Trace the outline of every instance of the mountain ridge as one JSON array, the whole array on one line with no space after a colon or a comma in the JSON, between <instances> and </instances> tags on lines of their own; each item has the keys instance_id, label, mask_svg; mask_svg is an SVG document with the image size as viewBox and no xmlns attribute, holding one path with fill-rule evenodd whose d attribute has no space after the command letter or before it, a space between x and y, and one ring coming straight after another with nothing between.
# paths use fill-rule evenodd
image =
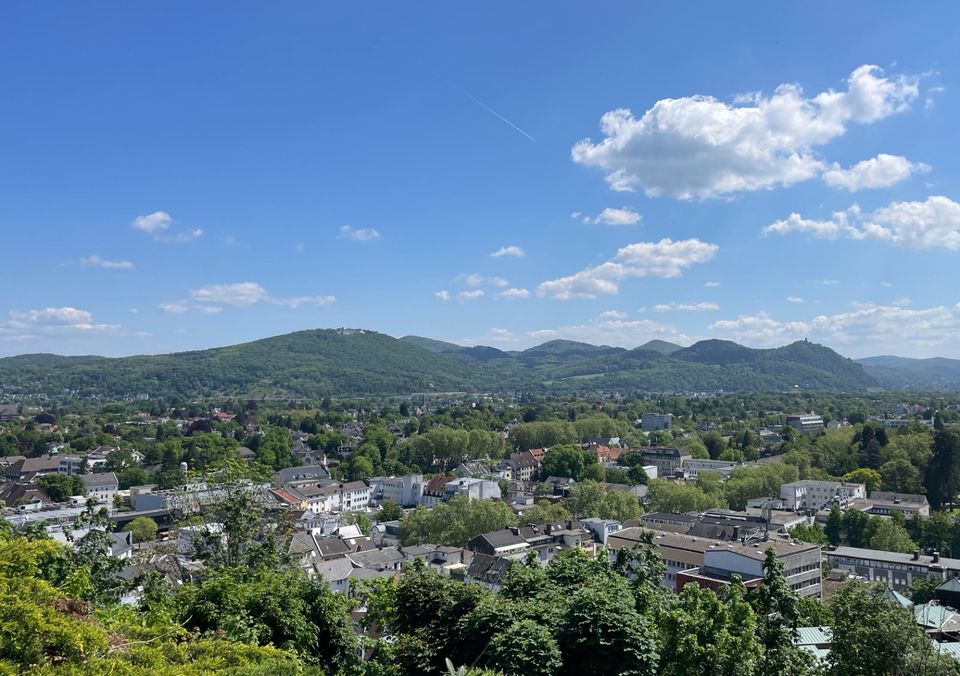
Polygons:
<instances>
[{"instance_id":1,"label":"mountain ridge","mask_svg":"<svg viewBox=\"0 0 960 676\"><path fill-rule=\"evenodd\" d=\"M394 337L368 330L316 329L295 332L230 346L166 354L112 358L92 356L72 357L44 354L0 358L0 396L11 393L113 397L145 395L188 398L220 396L278 396L300 398L331 396L405 395L422 392L523 392L544 394L598 392L697 392L806 389L864 391L907 378L894 369L851 360L822 345L801 341L770 349L753 349L729 341L705 340L684 348L661 340L649 342L632 349L557 339L520 351L506 351L487 346L465 346L418 336Z\"/></svg>"}]
</instances>

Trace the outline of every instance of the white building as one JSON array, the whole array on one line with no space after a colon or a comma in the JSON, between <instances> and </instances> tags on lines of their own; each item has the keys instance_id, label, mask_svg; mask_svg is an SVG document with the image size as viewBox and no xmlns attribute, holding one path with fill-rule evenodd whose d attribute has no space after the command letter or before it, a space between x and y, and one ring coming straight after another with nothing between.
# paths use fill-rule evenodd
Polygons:
<instances>
[{"instance_id":1,"label":"white building","mask_svg":"<svg viewBox=\"0 0 960 676\"><path fill-rule=\"evenodd\" d=\"M82 479L85 486L87 497L96 499L99 504L112 504L114 496L119 488L118 481L114 473L110 472L108 473L98 473L82 475Z\"/></svg>"},{"instance_id":2,"label":"white building","mask_svg":"<svg viewBox=\"0 0 960 676\"><path fill-rule=\"evenodd\" d=\"M79 474L80 473L84 463L84 458L78 456L64 455L59 457L59 467L58 471L60 474L71 475Z\"/></svg>"},{"instance_id":3,"label":"white building","mask_svg":"<svg viewBox=\"0 0 960 676\"><path fill-rule=\"evenodd\" d=\"M371 501L380 504L390 501L403 507L410 507L420 504L424 489L423 474L412 474L399 477L376 477L371 480Z\"/></svg>"},{"instance_id":4,"label":"white building","mask_svg":"<svg viewBox=\"0 0 960 676\"><path fill-rule=\"evenodd\" d=\"M812 414L791 415L786 417L786 424L803 434L812 435L818 434L823 430L824 426L822 416Z\"/></svg>"},{"instance_id":5,"label":"white building","mask_svg":"<svg viewBox=\"0 0 960 676\"><path fill-rule=\"evenodd\" d=\"M641 417L641 429L644 431L651 431L668 430L672 429L672 421L673 415L669 414L649 412L644 412Z\"/></svg>"},{"instance_id":6,"label":"white building","mask_svg":"<svg viewBox=\"0 0 960 676\"><path fill-rule=\"evenodd\" d=\"M683 463L683 471L686 478L694 480L698 477L701 472L712 472L717 474L724 478L728 478L733 469L740 465L733 461L728 461L692 458Z\"/></svg>"},{"instance_id":7,"label":"white building","mask_svg":"<svg viewBox=\"0 0 960 676\"><path fill-rule=\"evenodd\" d=\"M838 481L802 480L781 485L780 496L784 503L785 508L795 510L809 509L818 510L830 507L833 503L843 506L854 500L866 498L866 489L864 484Z\"/></svg>"},{"instance_id":8,"label":"white building","mask_svg":"<svg viewBox=\"0 0 960 676\"><path fill-rule=\"evenodd\" d=\"M458 495L466 497L469 501L480 500L494 499L498 500L502 498L500 487L498 482L489 480L466 478L462 478L447 482L444 487L445 499L449 499Z\"/></svg>"}]
</instances>

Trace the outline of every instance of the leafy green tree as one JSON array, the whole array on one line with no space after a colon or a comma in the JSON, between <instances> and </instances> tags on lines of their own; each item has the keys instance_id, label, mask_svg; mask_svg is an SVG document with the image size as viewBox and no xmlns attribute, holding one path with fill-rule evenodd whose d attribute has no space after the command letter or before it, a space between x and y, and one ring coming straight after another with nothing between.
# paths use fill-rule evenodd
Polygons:
<instances>
[{"instance_id":1,"label":"leafy green tree","mask_svg":"<svg viewBox=\"0 0 960 676\"><path fill-rule=\"evenodd\" d=\"M49 496L55 502L63 502L67 500L71 497L85 494L85 486L80 476L70 476L62 474L47 474L39 478L36 482Z\"/></svg>"},{"instance_id":2,"label":"leafy green tree","mask_svg":"<svg viewBox=\"0 0 960 676\"><path fill-rule=\"evenodd\" d=\"M394 501L386 500L381 506L377 514L376 519L378 522L395 521L401 519L403 515L403 511Z\"/></svg>"},{"instance_id":3,"label":"leafy green tree","mask_svg":"<svg viewBox=\"0 0 960 676\"><path fill-rule=\"evenodd\" d=\"M882 488L886 491L913 493L918 490L919 472L907 458L898 458L882 464L879 470L882 480Z\"/></svg>"},{"instance_id":4,"label":"leafy green tree","mask_svg":"<svg viewBox=\"0 0 960 676\"><path fill-rule=\"evenodd\" d=\"M932 507L937 508L948 502L952 503L960 485L960 432L948 429L937 430L934 436L933 451L926 473L925 484L929 501Z\"/></svg>"},{"instance_id":5,"label":"leafy green tree","mask_svg":"<svg viewBox=\"0 0 960 676\"><path fill-rule=\"evenodd\" d=\"M158 524L152 518L140 516L132 521L123 529L132 533L134 542L139 543L146 542L150 542L156 539L158 530Z\"/></svg>"},{"instance_id":6,"label":"leafy green tree","mask_svg":"<svg viewBox=\"0 0 960 676\"><path fill-rule=\"evenodd\" d=\"M748 676L757 674L762 650L756 634L757 624L753 610L744 598L744 587L738 582L731 585L721 598L711 591L694 584L687 584L660 621L661 641L662 648L659 673L664 676L687 676L697 674L711 675Z\"/></svg>"},{"instance_id":7,"label":"leafy green tree","mask_svg":"<svg viewBox=\"0 0 960 676\"><path fill-rule=\"evenodd\" d=\"M655 479L648 483L648 497L651 510L656 511L680 513L695 510L700 510L724 506L723 499L715 495L708 495L694 485L677 483L663 479Z\"/></svg>"},{"instance_id":8,"label":"leafy green tree","mask_svg":"<svg viewBox=\"0 0 960 676\"><path fill-rule=\"evenodd\" d=\"M870 537L869 544L871 549L895 552L908 553L913 552L916 546L904 528L890 520L875 516L873 531Z\"/></svg>"},{"instance_id":9,"label":"leafy green tree","mask_svg":"<svg viewBox=\"0 0 960 676\"><path fill-rule=\"evenodd\" d=\"M546 453L543 458L541 471L543 476L568 477L578 481L582 478L589 454L582 450L579 446L571 445L552 446Z\"/></svg>"},{"instance_id":10,"label":"leafy green tree","mask_svg":"<svg viewBox=\"0 0 960 676\"><path fill-rule=\"evenodd\" d=\"M831 510L824 528L825 534L830 545L839 545L841 541L843 518L842 513L838 506L834 506Z\"/></svg>"},{"instance_id":11,"label":"leafy green tree","mask_svg":"<svg viewBox=\"0 0 960 676\"><path fill-rule=\"evenodd\" d=\"M565 507L578 518L595 517L621 521L638 518L641 512L638 499L628 491L607 491L602 484L594 481L585 481L575 484L572 488L569 496L564 503Z\"/></svg>"},{"instance_id":12,"label":"leafy green tree","mask_svg":"<svg viewBox=\"0 0 960 676\"><path fill-rule=\"evenodd\" d=\"M488 650L488 662L490 667L508 676L549 676L558 672L562 665L562 658L559 646L548 628L531 619L525 619L512 624L505 630L495 635L490 642Z\"/></svg>"},{"instance_id":13,"label":"leafy green tree","mask_svg":"<svg viewBox=\"0 0 960 676\"><path fill-rule=\"evenodd\" d=\"M474 537L482 533L498 530L517 523L517 517L511 508L503 502L486 500L468 501L464 496L456 496L446 503L440 504L431 509L420 507L406 514L401 521L401 541L406 545L427 543L463 547Z\"/></svg>"},{"instance_id":14,"label":"leafy green tree","mask_svg":"<svg viewBox=\"0 0 960 676\"><path fill-rule=\"evenodd\" d=\"M880 488L882 482L882 478L880 474L876 469L866 468L859 468L859 469L849 472L842 477L844 481L854 483L861 483L865 485L868 496L869 495Z\"/></svg>"},{"instance_id":15,"label":"leafy green tree","mask_svg":"<svg viewBox=\"0 0 960 676\"><path fill-rule=\"evenodd\" d=\"M711 459L718 459L727 447L726 441L720 433L716 430L712 430L703 435L702 440L707 450L708 454Z\"/></svg>"},{"instance_id":16,"label":"leafy green tree","mask_svg":"<svg viewBox=\"0 0 960 676\"><path fill-rule=\"evenodd\" d=\"M636 611L633 596L630 590L592 583L575 590L560 621L557 639L563 655L563 674L617 674L656 675L659 660L655 628L649 620Z\"/></svg>"},{"instance_id":17,"label":"leafy green tree","mask_svg":"<svg viewBox=\"0 0 960 676\"><path fill-rule=\"evenodd\" d=\"M772 548L767 550L763 565L764 575L762 583L751 591L749 599L757 617L758 623L757 635L762 646L762 654L759 664L759 673L765 676L785 676L805 672L810 659L799 649L793 645L799 618L798 598L789 587L784 576L784 566Z\"/></svg>"},{"instance_id":18,"label":"leafy green tree","mask_svg":"<svg viewBox=\"0 0 960 676\"><path fill-rule=\"evenodd\" d=\"M548 500L543 500L523 512L522 519L524 523L540 524L555 523L561 523L571 518L571 514L560 502L552 502Z\"/></svg>"},{"instance_id":19,"label":"leafy green tree","mask_svg":"<svg viewBox=\"0 0 960 676\"><path fill-rule=\"evenodd\" d=\"M799 524L788 530L791 536L801 541L824 545L828 544L828 539L824 529L817 524L810 525L804 524Z\"/></svg>"},{"instance_id":20,"label":"leafy green tree","mask_svg":"<svg viewBox=\"0 0 960 676\"><path fill-rule=\"evenodd\" d=\"M879 586L868 586L858 582L852 582L841 587L831 603L834 619L832 643L828 659L828 672L840 676L874 676L878 674L900 674L915 673L908 669L911 654L923 640L912 613L898 604L887 599Z\"/></svg>"}]
</instances>

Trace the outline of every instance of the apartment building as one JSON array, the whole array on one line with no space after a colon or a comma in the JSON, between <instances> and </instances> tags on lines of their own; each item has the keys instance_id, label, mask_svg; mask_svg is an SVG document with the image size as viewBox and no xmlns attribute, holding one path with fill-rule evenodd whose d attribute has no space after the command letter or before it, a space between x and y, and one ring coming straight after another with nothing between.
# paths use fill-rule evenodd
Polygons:
<instances>
[{"instance_id":1,"label":"apartment building","mask_svg":"<svg viewBox=\"0 0 960 676\"><path fill-rule=\"evenodd\" d=\"M649 412L644 412L641 416L641 429L644 431L653 431L668 430L672 429L672 421L673 415L669 414Z\"/></svg>"},{"instance_id":2,"label":"apartment building","mask_svg":"<svg viewBox=\"0 0 960 676\"><path fill-rule=\"evenodd\" d=\"M786 419L786 425L806 435L815 435L820 433L824 428L824 423L822 417L811 413L812 414L789 415Z\"/></svg>"},{"instance_id":3,"label":"apartment building","mask_svg":"<svg viewBox=\"0 0 960 676\"><path fill-rule=\"evenodd\" d=\"M830 507L833 503L844 507L854 500L866 498L866 489L864 484L839 481L801 480L781 485L780 490L780 497L783 501L784 507L795 511L809 509L818 510Z\"/></svg>"}]
</instances>

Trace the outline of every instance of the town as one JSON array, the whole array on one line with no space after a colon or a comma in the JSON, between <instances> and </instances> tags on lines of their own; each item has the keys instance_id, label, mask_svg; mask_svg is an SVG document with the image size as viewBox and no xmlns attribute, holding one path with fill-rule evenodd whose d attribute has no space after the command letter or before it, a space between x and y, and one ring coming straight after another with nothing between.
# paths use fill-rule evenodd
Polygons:
<instances>
[{"instance_id":1,"label":"town","mask_svg":"<svg viewBox=\"0 0 960 676\"><path fill-rule=\"evenodd\" d=\"M800 604L788 645L811 672L829 663L841 602L863 602L860 582L872 583L911 618L917 631L929 640L917 654L943 661L960 655L960 557L960 528L949 510L959 487L949 469L960 460L960 404L951 400L885 401L853 397L741 395L523 403L494 396L375 403L325 400L315 407L249 401L165 406L160 402L50 407L41 403L0 405L0 493L11 540L50 541L91 558L89 600L145 609L161 588L181 596L256 555L272 562L263 572L292 571L336 594L361 665L376 660L410 628L383 617L374 590L401 593L410 576L434 575L445 584L511 595L519 569L577 565L622 574L625 584L655 584L666 608L688 598L692 586L723 599L756 593L776 574L786 594ZM808 411L749 409L776 401ZM646 556L645 579L623 563ZM818 403L829 411L851 409L847 417L809 412ZM449 656L434 646L431 659L441 668ZM207 628L222 631L226 617L210 617Z\"/></svg>"}]
</instances>

